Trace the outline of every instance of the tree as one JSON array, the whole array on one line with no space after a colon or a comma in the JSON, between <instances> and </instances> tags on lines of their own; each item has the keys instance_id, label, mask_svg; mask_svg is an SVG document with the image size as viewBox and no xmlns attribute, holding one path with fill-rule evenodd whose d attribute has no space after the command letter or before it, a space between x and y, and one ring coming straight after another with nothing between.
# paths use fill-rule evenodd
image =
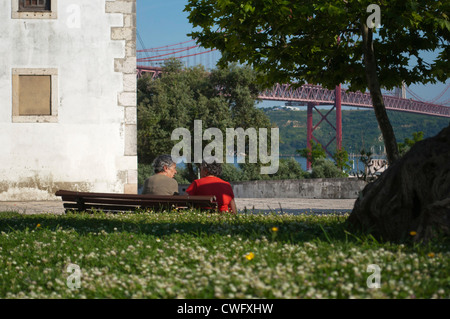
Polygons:
<instances>
[{"instance_id":1,"label":"tree","mask_svg":"<svg viewBox=\"0 0 450 319\"><path fill-rule=\"evenodd\" d=\"M338 168L333 161L325 158L318 158L312 166L312 169L311 178L338 178L345 177L346 175L343 171Z\"/></svg>"},{"instance_id":2,"label":"tree","mask_svg":"<svg viewBox=\"0 0 450 319\"><path fill-rule=\"evenodd\" d=\"M347 221L347 228L350 232L363 230L369 232L376 238L387 241L415 242L427 242L434 238L442 242L450 237L450 173L450 125L435 136L425 139L414 144L409 151L373 182L368 184L360 194Z\"/></svg>"},{"instance_id":3,"label":"tree","mask_svg":"<svg viewBox=\"0 0 450 319\"><path fill-rule=\"evenodd\" d=\"M187 128L191 133L192 150L194 150L194 120L202 120L202 135L207 128L218 128L225 138L226 128L232 128L241 127L245 129L251 127L257 129L261 127L270 128L270 119L260 110L256 109L255 105L260 87L253 83L256 76L251 68L232 65L226 68L209 72L202 67L183 68L181 62L176 60L168 60L163 69L163 76L153 81L149 76L138 79L138 151L139 163L150 164L157 155L164 154L170 154L172 149L179 141L171 141L171 133L178 128ZM187 163L187 175L191 181L196 178L195 169L192 163ZM203 141L202 150L210 142ZM227 144L223 140L224 148Z\"/></svg>"},{"instance_id":4,"label":"tree","mask_svg":"<svg viewBox=\"0 0 450 319\"><path fill-rule=\"evenodd\" d=\"M280 166L278 172L272 176L271 175L271 179L277 180L292 179L302 179L308 176L308 173L304 171L303 170L299 162L297 162L293 157L285 159L280 159Z\"/></svg>"},{"instance_id":5,"label":"tree","mask_svg":"<svg viewBox=\"0 0 450 319\"><path fill-rule=\"evenodd\" d=\"M399 150L399 154L402 156L416 143L422 140L423 140L424 135L425 134L421 131L417 132L413 132L412 135L412 139L408 138L405 138L403 143L398 143Z\"/></svg>"},{"instance_id":6,"label":"tree","mask_svg":"<svg viewBox=\"0 0 450 319\"><path fill-rule=\"evenodd\" d=\"M334 160L336 163L336 167L341 171L349 171L353 168L350 166L352 163L354 163L349 161L349 156L347 151L346 151L344 147L341 147L343 148L337 150L332 156ZM348 173L344 173L344 175L348 176ZM350 165L349 166L349 162L350 162Z\"/></svg>"},{"instance_id":7,"label":"tree","mask_svg":"<svg viewBox=\"0 0 450 319\"><path fill-rule=\"evenodd\" d=\"M228 106L224 100L219 98L210 98L210 89L208 82L209 74L201 67L194 67L183 71L181 62L176 60L169 60L163 68L163 76L159 79L153 80L149 77L144 77L138 80L138 156L140 162L150 164L157 155L164 154L170 154L172 148L177 142L171 140L171 133L177 128L186 128L193 132L194 119L203 120L203 127L216 127L223 129L231 124ZM189 168L193 179L195 177L192 167Z\"/></svg>"},{"instance_id":8,"label":"tree","mask_svg":"<svg viewBox=\"0 0 450 319\"><path fill-rule=\"evenodd\" d=\"M313 166L317 160L320 159L325 159L326 157L326 153L324 149L320 143L315 143L314 140L310 140L311 149L307 148L302 149L295 151L301 156L307 159Z\"/></svg>"},{"instance_id":9,"label":"tree","mask_svg":"<svg viewBox=\"0 0 450 319\"><path fill-rule=\"evenodd\" d=\"M349 160L348 155L344 148L335 152L332 157L336 163L326 158L326 153L324 149L320 143L316 143L312 140L310 141L311 149L307 148L301 149L296 151L302 156L307 159L312 163L312 169L311 178L333 178L349 176L342 171L345 169L349 170L352 168L347 164Z\"/></svg>"},{"instance_id":10,"label":"tree","mask_svg":"<svg viewBox=\"0 0 450 319\"><path fill-rule=\"evenodd\" d=\"M321 85L333 90L339 83L348 85L350 90L370 91L376 116L385 144L388 160L391 165L399 156L395 135L387 115L381 92L382 88L391 89L402 84L445 82L450 72L449 23L450 1L439 1L395 0L391 1L357 0L318 0L310 1L282 0L190 0L185 9L193 26L202 28L190 34L205 48L216 48L223 54L218 64L225 65L231 61L250 64L257 70L264 70L259 79L268 86L276 82L302 84L306 82ZM436 51L439 56L433 61L425 61L422 55L423 51ZM373 29L373 16L381 21L381 28Z\"/></svg>"}]
</instances>

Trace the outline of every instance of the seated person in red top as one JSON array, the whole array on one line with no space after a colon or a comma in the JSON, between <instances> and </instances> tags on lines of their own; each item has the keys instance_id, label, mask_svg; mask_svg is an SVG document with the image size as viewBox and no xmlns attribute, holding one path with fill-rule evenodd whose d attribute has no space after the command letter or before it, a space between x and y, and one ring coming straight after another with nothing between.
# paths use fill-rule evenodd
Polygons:
<instances>
[{"instance_id":1,"label":"seated person in red top","mask_svg":"<svg viewBox=\"0 0 450 319\"><path fill-rule=\"evenodd\" d=\"M221 164L214 162L210 164L203 160L201 167L200 174L201 178L196 180L190 185L186 191L190 195L215 195L218 203L219 212L230 212L234 214L237 212L234 199L234 195L231 184L219 178L222 172Z\"/></svg>"}]
</instances>

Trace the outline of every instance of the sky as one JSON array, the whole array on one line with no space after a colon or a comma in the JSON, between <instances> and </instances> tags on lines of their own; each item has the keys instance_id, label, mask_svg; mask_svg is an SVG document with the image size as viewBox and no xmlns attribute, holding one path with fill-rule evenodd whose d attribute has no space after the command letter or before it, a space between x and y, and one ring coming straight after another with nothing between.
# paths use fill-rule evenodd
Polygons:
<instances>
[{"instance_id":1,"label":"sky","mask_svg":"<svg viewBox=\"0 0 450 319\"><path fill-rule=\"evenodd\" d=\"M191 40L192 39L186 35L194 29L187 19L188 14L183 11L188 1L186 0L137 0L137 30L146 49L175 44ZM442 83L423 85L411 85L409 88L413 93L424 101L430 101L439 96L447 87L450 83L448 79L446 83ZM441 98L437 102L442 102L450 99L450 87ZM143 49L141 44L138 40L137 45L138 50ZM282 105L282 102L269 102L275 105ZM407 91L407 99L412 97Z\"/></svg>"}]
</instances>

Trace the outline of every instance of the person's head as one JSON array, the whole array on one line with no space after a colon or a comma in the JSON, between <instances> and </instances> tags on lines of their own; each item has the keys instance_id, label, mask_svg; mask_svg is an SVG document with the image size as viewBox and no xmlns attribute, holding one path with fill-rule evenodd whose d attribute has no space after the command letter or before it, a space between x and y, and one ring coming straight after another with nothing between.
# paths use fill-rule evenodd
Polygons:
<instances>
[{"instance_id":1,"label":"person's head","mask_svg":"<svg viewBox=\"0 0 450 319\"><path fill-rule=\"evenodd\" d=\"M169 177L173 178L177 172L176 169L176 164L172 159L171 155L160 155L155 159L153 163L154 171L155 174L163 174L168 176Z\"/></svg>"},{"instance_id":2,"label":"person's head","mask_svg":"<svg viewBox=\"0 0 450 319\"><path fill-rule=\"evenodd\" d=\"M222 173L222 167L221 163L214 161L211 163L206 162L208 161L203 160L201 166L201 177L203 177L211 175L216 177L220 177Z\"/></svg>"}]
</instances>

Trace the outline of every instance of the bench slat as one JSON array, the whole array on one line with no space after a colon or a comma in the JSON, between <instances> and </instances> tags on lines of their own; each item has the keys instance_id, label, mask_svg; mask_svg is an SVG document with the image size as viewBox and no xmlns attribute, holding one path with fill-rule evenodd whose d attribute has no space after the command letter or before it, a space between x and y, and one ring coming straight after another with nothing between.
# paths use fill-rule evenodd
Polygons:
<instances>
[{"instance_id":1,"label":"bench slat","mask_svg":"<svg viewBox=\"0 0 450 319\"><path fill-rule=\"evenodd\" d=\"M79 197L90 198L114 198L133 199L144 200L142 199L157 200L198 200L196 199L205 200L210 200L211 198L215 198L215 196L197 195L194 196L190 195L152 195L128 194L108 193L78 192L72 191L60 190L55 193L56 196L63 196L66 198L75 198Z\"/></svg>"},{"instance_id":2,"label":"bench slat","mask_svg":"<svg viewBox=\"0 0 450 319\"><path fill-rule=\"evenodd\" d=\"M169 205L155 205L151 207L138 207L140 206L131 207L133 206L108 205L86 204L85 208L81 210L79 210L79 208L77 204L73 204L67 203L65 205L64 203L64 208L68 211L92 211L92 209L100 210L106 212L132 211L135 211L139 209L149 209L153 208L160 209L169 209L174 208L176 207L172 207ZM183 207L177 206L176 208L189 208L187 207Z\"/></svg>"},{"instance_id":3,"label":"bench slat","mask_svg":"<svg viewBox=\"0 0 450 319\"><path fill-rule=\"evenodd\" d=\"M82 201L84 205L95 204L123 205L138 206L146 207L149 206L157 206L160 204L165 204L183 206L188 206L211 205L212 201L200 200L191 201L183 200L170 201L168 200L161 201L151 200L144 200L140 201L134 200L122 200L102 198L90 198L84 199L84 197ZM76 202L76 200L64 200L69 201Z\"/></svg>"},{"instance_id":4,"label":"bench slat","mask_svg":"<svg viewBox=\"0 0 450 319\"><path fill-rule=\"evenodd\" d=\"M184 204L191 203L196 204L215 203L211 198L207 199L189 199L191 200L184 199L168 200L170 199L155 200L141 199L143 200L130 199L132 200L126 199L121 199L111 198L113 199L102 197L93 197L89 198L81 197L67 197L63 196L62 199L64 201L76 201L81 198L86 203L104 203L109 204L142 205L156 203L165 203Z\"/></svg>"},{"instance_id":5,"label":"bench slat","mask_svg":"<svg viewBox=\"0 0 450 319\"><path fill-rule=\"evenodd\" d=\"M61 197L66 211L70 210L75 211L88 211L94 209L110 212L125 211L134 211L138 209L153 208L157 208L161 209L168 208L202 208L209 207L215 210L217 209L217 204L215 196L204 196L176 195L172 196L164 195L144 195L128 194L77 192L72 191L60 190L54 194Z\"/></svg>"}]
</instances>

